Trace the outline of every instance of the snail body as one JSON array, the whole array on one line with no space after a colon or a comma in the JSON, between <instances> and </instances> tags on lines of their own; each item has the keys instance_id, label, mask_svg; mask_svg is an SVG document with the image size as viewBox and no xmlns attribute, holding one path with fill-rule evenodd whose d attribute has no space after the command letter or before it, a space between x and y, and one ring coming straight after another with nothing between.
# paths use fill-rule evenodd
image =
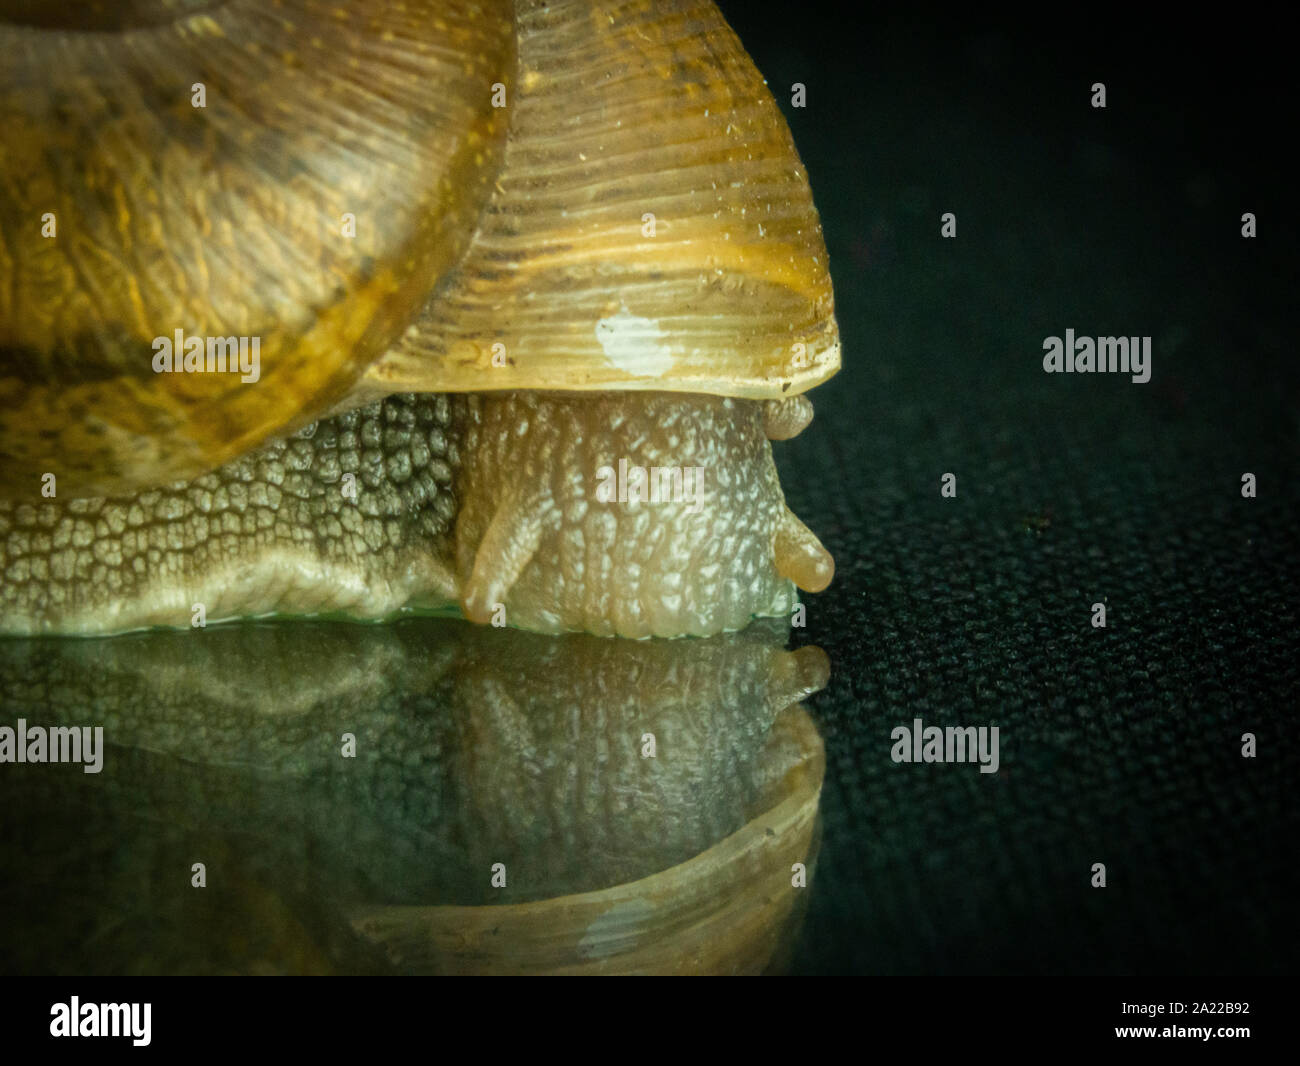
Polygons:
<instances>
[{"instance_id":1,"label":"snail body","mask_svg":"<svg viewBox=\"0 0 1300 1066\"><path fill-rule=\"evenodd\" d=\"M0 460L6 474L0 506L0 632L106 633L162 625L254 615L335 613L379 619L406 608L456 605L474 621L638 637L714 633L793 608L795 588L824 588L834 570L829 554L785 506L767 441L792 436L812 417L804 392L839 369L839 346L821 228L789 131L742 46L710 3L428 3L344 8L301 0L274 6L140 0L88 34L0 3L0 113L8 130L0 191ZM664 471L675 493L604 498L600 470ZM213 341L257 340L257 374L209 372ZM159 338L206 338L185 372L155 372ZM681 472L700 470L702 497L683 499Z\"/></svg>"}]
</instances>

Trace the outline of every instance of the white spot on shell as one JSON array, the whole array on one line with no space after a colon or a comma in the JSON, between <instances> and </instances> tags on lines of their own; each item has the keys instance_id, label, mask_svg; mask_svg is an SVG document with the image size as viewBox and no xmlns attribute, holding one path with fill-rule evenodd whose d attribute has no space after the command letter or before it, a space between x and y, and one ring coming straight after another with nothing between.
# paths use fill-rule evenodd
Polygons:
<instances>
[{"instance_id":1,"label":"white spot on shell","mask_svg":"<svg viewBox=\"0 0 1300 1066\"><path fill-rule=\"evenodd\" d=\"M673 366L675 359L668 346L663 343L665 335L655 320L631 314L624 306L618 314L602 319L596 324L595 333L608 361L619 369L639 375L661 375Z\"/></svg>"},{"instance_id":2,"label":"white spot on shell","mask_svg":"<svg viewBox=\"0 0 1300 1066\"><path fill-rule=\"evenodd\" d=\"M577 954L583 958L598 959L608 957L626 949L630 933L646 927L656 914L656 906L642 899L627 899L614 904L589 924L577 946Z\"/></svg>"}]
</instances>

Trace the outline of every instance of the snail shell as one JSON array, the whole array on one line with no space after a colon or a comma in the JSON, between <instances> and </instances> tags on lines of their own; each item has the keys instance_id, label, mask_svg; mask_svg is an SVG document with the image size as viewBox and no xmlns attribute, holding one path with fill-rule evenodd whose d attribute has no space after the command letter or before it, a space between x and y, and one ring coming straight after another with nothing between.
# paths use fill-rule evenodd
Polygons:
<instances>
[{"instance_id":1,"label":"snail shell","mask_svg":"<svg viewBox=\"0 0 1300 1066\"><path fill-rule=\"evenodd\" d=\"M839 348L825 249L808 183L783 118L738 40L710 3L660 4L644 1L601 8L587 4L520 4L518 96L502 169L468 255L404 336L369 372L366 379L402 390L468 391L488 388L651 389L768 399L801 393L838 370ZM502 343L509 360L493 370L485 359L494 343Z\"/></svg>"},{"instance_id":2,"label":"snail shell","mask_svg":"<svg viewBox=\"0 0 1300 1066\"><path fill-rule=\"evenodd\" d=\"M0 159L0 457L11 502L0 506L0 628L13 632L112 632L143 625L186 625L197 602L209 618L329 610L377 618L403 607L455 602L475 620L633 636L713 632L792 609L795 584L816 591L831 579L831 557L784 505L767 441L794 435L812 416L803 392L839 369L839 343L821 228L791 136L752 61L710 2L631 2L332 4L142 0L119 10L66 15L0 4L0 118L9 132ZM615 515L592 499L593 472L628 465L709 472L714 490L702 515L680 502ZM155 343L179 330L190 337L259 339L259 374L154 372ZM38 495L47 473L57 476L57 501ZM339 495L351 473L361 496Z\"/></svg>"},{"instance_id":3,"label":"snail shell","mask_svg":"<svg viewBox=\"0 0 1300 1066\"><path fill-rule=\"evenodd\" d=\"M201 474L277 434L295 430L344 397L361 373L398 335L431 288L462 254L499 167L508 115L491 106L489 87L515 60L509 5L418 2L405 5L235 2L227 4L143 1L115 8L47 10L33 5L0 4L0 174L0 459L6 472L4 493L22 498L42 472L57 472L60 495L113 495ZM258 337L261 376L252 384L231 373L154 373L153 340L178 330L195 337Z\"/></svg>"}]
</instances>

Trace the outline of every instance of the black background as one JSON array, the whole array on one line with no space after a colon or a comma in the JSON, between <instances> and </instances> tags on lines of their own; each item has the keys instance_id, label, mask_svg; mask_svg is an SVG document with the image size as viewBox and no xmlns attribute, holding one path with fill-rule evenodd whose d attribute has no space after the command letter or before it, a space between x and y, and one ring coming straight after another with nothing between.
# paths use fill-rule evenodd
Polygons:
<instances>
[{"instance_id":1,"label":"black background","mask_svg":"<svg viewBox=\"0 0 1300 1066\"><path fill-rule=\"evenodd\" d=\"M825 833L805 931L795 959L796 972L1292 973L1297 958L1296 675L1296 461L1300 402L1294 347L1294 72L1282 27L1243 8L1218 14L1214 23L1056 12L1052 23L1017 23L1001 15L892 18L865 5L722 3L721 7L775 92L805 163L824 225L842 334L844 370L811 394L818 416L802 437L776 448L789 503L837 557L835 584L810 602L809 626L798 638L830 653L832 682L810 705L826 740ZM928 724L999 725L1001 772L982 776L973 765L894 765L889 732L916 717ZM1043 373L1043 339L1072 328L1080 335L1151 335L1152 380ZM957 240L940 239L940 214L957 214ZM1260 236L1242 239L1240 215L1256 213ZM1258 499L1241 498L1241 474L1258 476ZM1257 734L1258 757L1241 758L1241 733ZM943 473L957 474L958 498L940 498ZM1108 887L1090 888L1092 863L1106 863ZM1107 85L1107 109L1090 107L1092 83ZM792 82L806 84L807 107L790 107ZM1107 603L1107 629L1090 625L1095 601Z\"/></svg>"}]
</instances>

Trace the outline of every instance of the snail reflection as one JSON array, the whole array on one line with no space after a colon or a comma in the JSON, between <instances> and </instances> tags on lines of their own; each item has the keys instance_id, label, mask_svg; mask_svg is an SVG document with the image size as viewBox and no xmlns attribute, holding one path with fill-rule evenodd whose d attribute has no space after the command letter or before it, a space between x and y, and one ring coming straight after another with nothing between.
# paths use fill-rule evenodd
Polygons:
<instances>
[{"instance_id":1,"label":"snail reflection","mask_svg":"<svg viewBox=\"0 0 1300 1066\"><path fill-rule=\"evenodd\" d=\"M5 128L0 282L0 633L100 634L269 615L386 618L406 608L453 606L473 621L631 637L709 635L791 612L798 588L819 592L833 577L832 556L786 505L769 444L801 432L813 415L806 392L839 370L840 347L825 245L806 175L786 125L761 75L714 6L702 0L421 0L331 5L285 0L270 19L261 0L215 4L150 0L85 12L0 0L0 124ZM602 471L624 469L703 471L709 499L630 506L596 497Z\"/></svg>"},{"instance_id":2,"label":"snail reflection","mask_svg":"<svg viewBox=\"0 0 1300 1066\"><path fill-rule=\"evenodd\" d=\"M428 617L379 626L310 622L238 625L191 633L149 632L102 640L0 640L0 697L5 725L103 726L106 750L98 775L65 765L8 764L0 778L5 912L26 916L3 934L3 966L10 972L758 972L781 965L813 885L822 744L800 700L825 686L829 663L817 647L785 651L786 627L773 621L703 640L630 642L577 635L554 637Z\"/></svg>"}]
</instances>

